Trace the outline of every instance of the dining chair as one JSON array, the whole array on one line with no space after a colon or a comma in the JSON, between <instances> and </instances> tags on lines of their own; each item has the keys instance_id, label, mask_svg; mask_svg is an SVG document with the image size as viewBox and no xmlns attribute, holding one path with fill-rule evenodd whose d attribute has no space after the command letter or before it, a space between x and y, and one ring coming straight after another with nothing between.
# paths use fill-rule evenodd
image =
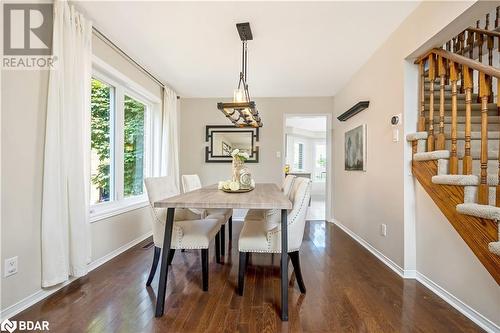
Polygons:
<instances>
[{"instance_id":1,"label":"dining chair","mask_svg":"<svg viewBox=\"0 0 500 333\"><path fill-rule=\"evenodd\" d=\"M168 256L167 261L169 265L172 263L173 257L176 249L201 249L202 275L203 292L208 290L208 267L209 245L210 241L215 238L216 257L216 261L220 262L218 247L220 242L219 230L220 232L220 225L218 220L214 218L202 218L198 215L187 209L181 208L176 208L174 215L174 223L172 231L171 247ZM168 198L179 194L174 183L170 177L151 177L144 180L150 206L153 233L154 251L153 261L151 269L146 285L150 286L156 271L163 246L164 234L167 212L167 208L155 208L153 205L155 201Z\"/></svg>"},{"instance_id":2,"label":"dining chair","mask_svg":"<svg viewBox=\"0 0 500 333\"><path fill-rule=\"evenodd\" d=\"M225 253L225 225L228 224L228 233L229 241L233 240L232 239L232 216L233 212L232 209L191 209L192 212L198 213L207 218L215 218L220 220L221 224L221 253L224 257ZM182 175L181 179L183 191L184 193L196 190L202 187L200 178L196 173L191 175Z\"/></svg>"},{"instance_id":3,"label":"dining chair","mask_svg":"<svg viewBox=\"0 0 500 333\"><path fill-rule=\"evenodd\" d=\"M279 210L277 210L249 209L245 217L250 220L261 219L265 218L267 214L280 214ZM284 180L283 183L282 190L284 194L288 197L289 197L292 186L294 182L297 177L293 175L287 175Z\"/></svg>"},{"instance_id":4,"label":"dining chair","mask_svg":"<svg viewBox=\"0 0 500 333\"><path fill-rule=\"evenodd\" d=\"M244 279L249 253L281 253L281 213L279 209L276 213L266 215L265 218L258 218L254 219L246 217L239 238L239 260L238 291L239 295L243 295L244 283ZM294 268L296 279L301 293L305 293L306 290L301 271L299 253L300 248L303 238L308 204L311 193L311 180L304 178L296 178L291 186L290 195L290 199L292 202L292 209L287 212L288 232L288 247L287 252Z\"/></svg>"}]
</instances>

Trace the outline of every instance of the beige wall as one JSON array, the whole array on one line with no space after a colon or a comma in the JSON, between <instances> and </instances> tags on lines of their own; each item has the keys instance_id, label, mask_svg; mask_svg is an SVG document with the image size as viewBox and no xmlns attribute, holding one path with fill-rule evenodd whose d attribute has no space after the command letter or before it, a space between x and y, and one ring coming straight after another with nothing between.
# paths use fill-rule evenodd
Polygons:
<instances>
[{"instance_id":1,"label":"beige wall","mask_svg":"<svg viewBox=\"0 0 500 333\"><path fill-rule=\"evenodd\" d=\"M260 130L260 140L258 144L260 148L259 164L248 163L254 178L257 182L268 182L281 183L283 175L284 134L283 130L284 114L331 114L333 106L333 97L315 97L305 98L256 98L257 107L265 125ZM225 175L230 179L231 171L231 163L204 163L205 149L205 125L230 125L230 121L215 107L222 99L210 98L181 98L180 167L181 174L189 174L196 173L200 175L203 184L212 184L218 182ZM276 152L280 152L281 157L277 157Z\"/></svg>"},{"instance_id":2,"label":"beige wall","mask_svg":"<svg viewBox=\"0 0 500 333\"><path fill-rule=\"evenodd\" d=\"M338 122L334 117L333 212L335 218L374 247L384 255L401 267L406 267L404 248L405 228L416 228L417 245L416 250L416 269L491 320L499 322L500 290L491 277L485 274L485 270L442 215L430 213L432 204L424 200L425 194L419 193L419 200L414 201L413 178L405 173L409 156L405 154L408 147L403 134L404 129L415 131L416 96L415 82L417 76L407 76L414 73L412 62L404 60L417 50L417 54L434 45L440 45L490 9L494 4L485 2L477 3L466 12L473 2L425 2L416 9L375 53L342 90L334 96L334 112L337 116L359 101L369 99L371 107L345 122ZM344 132L361 124L367 124L367 172L344 172ZM392 142L392 131L389 121L392 114L404 114L403 121L412 121L408 124L399 126L400 142ZM387 224L387 237L382 237L378 231L382 223ZM441 251L438 256L431 250L438 247ZM468 283L458 282L463 276L467 277ZM405 96L405 91L409 91L411 96ZM407 260L415 259L413 254ZM413 216L413 221L406 217Z\"/></svg>"},{"instance_id":3,"label":"beige wall","mask_svg":"<svg viewBox=\"0 0 500 333\"><path fill-rule=\"evenodd\" d=\"M18 273L7 278L1 277L1 308L2 310L41 290L41 265L40 232L43 168L43 156L48 78L48 71L2 71L1 86L1 179L2 206L1 217L1 266L3 272L3 263L6 258L18 256ZM92 223L91 227L92 243L92 260L96 260L151 231L148 208L142 208ZM160 88L153 82L97 38L93 38L94 54L116 68L156 96L160 97Z\"/></svg>"}]
</instances>

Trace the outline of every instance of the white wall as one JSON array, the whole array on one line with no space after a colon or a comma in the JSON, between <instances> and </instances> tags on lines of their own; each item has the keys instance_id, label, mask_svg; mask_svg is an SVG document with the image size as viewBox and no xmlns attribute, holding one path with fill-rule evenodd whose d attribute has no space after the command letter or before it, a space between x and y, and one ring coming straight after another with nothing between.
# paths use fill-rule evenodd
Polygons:
<instances>
[{"instance_id":1,"label":"white wall","mask_svg":"<svg viewBox=\"0 0 500 333\"><path fill-rule=\"evenodd\" d=\"M404 245L405 218L416 215L417 258L416 269L491 320L500 325L500 289L478 261L442 215L431 213L430 203L422 199L427 194L417 193L419 198L412 207L413 196L403 196L404 190L412 187L413 179L404 172L409 156L405 154L404 128L414 131L416 123L414 115L417 111L416 104L410 96L405 96L405 85L413 86L417 77L405 77L405 73L415 73L407 68L412 62L404 60L410 55L416 56L433 46L439 45L486 13L496 3L488 2L475 3L471 8L472 2L424 2L410 15L334 98L334 115L338 115L359 101L370 100L370 107L344 123L334 120L334 145L333 210L335 219L362 238L401 268L405 266ZM361 124L367 124L367 172L344 172L344 132ZM411 114L412 125L404 124L400 126L400 142L392 143L392 133L389 121L392 114ZM379 235L379 226L383 223L387 224L388 231L387 238ZM417 213L405 214L405 200L407 210L415 209ZM440 251L439 256L432 250L438 247ZM460 280L467 276L467 285ZM411 95L416 95L418 91L412 90Z\"/></svg>"},{"instance_id":2,"label":"white wall","mask_svg":"<svg viewBox=\"0 0 500 333\"><path fill-rule=\"evenodd\" d=\"M1 311L41 290L41 264L40 231L43 167L43 156L48 78L48 71L2 71L1 112L1 175L2 179L1 190L2 195L1 230L1 262L2 272L4 259L18 255L18 273L7 278L1 277ZM146 207L92 223L91 227L92 243L92 260L97 260L126 244L150 232L150 214ZM100 40L94 37L93 42L94 54L116 68L156 96L160 97L160 88L153 82Z\"/></svg>"}]
</instances>

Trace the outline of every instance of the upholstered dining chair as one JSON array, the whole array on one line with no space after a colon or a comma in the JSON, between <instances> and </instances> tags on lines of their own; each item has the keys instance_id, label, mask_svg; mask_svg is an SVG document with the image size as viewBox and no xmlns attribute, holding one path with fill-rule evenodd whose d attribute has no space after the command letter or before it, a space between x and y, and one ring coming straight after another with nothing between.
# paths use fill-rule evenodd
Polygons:
<instances>
[{"instance_id":1,"label":"upholstered dining chair","mask_svg":"<svg viewBox=\"0 0 500 333\"><path fill-rule=\"evenodd\" d=\"M249 209L246 215L246 219L253 220L258 219L262 219L266 218L266 215L271 214L281 214L275 210ZM297 177L293 175L287 175L284 180L283 183L282 190L285 195L289 197L292 186L294 182Z\"/></svg>"},{"instance_id":2,"label":"upholstered dining chair","mask_svg":"<svg viewBox=\"0 0 500 333\"><path fill-rule=\"evenodd\" d=\"M168 264L171 264L176 249L201 249L202 275L203 291L208 291L208 267L209 243L215 236L216 254L216 259L219 263L218 255L220 223L216 218L203 218L187 209L179 208L175 208L174 223L172 233L171 248L168 254ZM163 199L179 194L174 183L170 177L152 177L144 180L149 201L152 218L154 249L154 255L151 270L146 285L150 286L156 271L163 246L164 234L167 212L167 208L156 208L153 206L154 202Z\"/></svg>"},{"instance_id":3,"label":"upholstered dining chair","mask_svg":"<svg viewBox=\"0 0 500 333\"><path fill-rule=\"evenodd\" d=\"M254 219L246 217L239 238L239 260L238 291L239 295L243 295L244 283L244 279L249 253L281 253L281 213L278 209L274 214L268 214L263 218L258 218ZM296 178L292 184L289 197L292 202L292 209L288 211L287 217L288 227L288 254L294 268L296 279L301 293L305 293L306 290L301 271L300 265L299 252L303 237L305 226L306 215L311 192L311 180L304 178Z\"/></svg>"},{"instance_id":4,"label":"upholstered dining chair","mask_svg":"<svg viewBox=\"0 0 500 333\"><path fill-rule=\"evenodd\" d=\"M229 240L232 241L232 216L233 212L232 209L191 209L192 212L200 214L207 218L215 218L221 220L221 253L224 257L225 253L225 225L228 224L228 232ZM202 187L200 178L196 173L191 175L182 175L181 179L183 191L184 193L196 190Z\"/></svg>"}]
</instances>

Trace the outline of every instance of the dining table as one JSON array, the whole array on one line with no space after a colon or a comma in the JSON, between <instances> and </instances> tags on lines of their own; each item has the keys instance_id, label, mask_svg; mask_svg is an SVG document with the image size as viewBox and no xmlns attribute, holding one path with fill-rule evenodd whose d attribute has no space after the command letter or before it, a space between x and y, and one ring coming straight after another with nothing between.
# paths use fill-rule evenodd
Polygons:
<instances>
[{"instance_id":1,"label":"dining table","mask_svg":"<svg viewBox=\"0 0 500 333\"><path fill-rule=\"evenodd\" d=\"M160 276L155 314L156 318L163 316L164 311L168 271L168 265L167 258L170 250L175 208L213 209L219 208L234 209L260 209L264 210L275 209L281 210L281 247L280 268L281 290L281 321L288 321L288 258L287 211L292 208L292 203L276 184L268 183L257 183L253 190L247 192L229 193L219 189L217 185L206 186L199 189L174 196L157 201L153 204L155 208L166 208L167 212L161 261ZM245 223L253 223L249 221Z\"/></svg>"}]
</instances>

